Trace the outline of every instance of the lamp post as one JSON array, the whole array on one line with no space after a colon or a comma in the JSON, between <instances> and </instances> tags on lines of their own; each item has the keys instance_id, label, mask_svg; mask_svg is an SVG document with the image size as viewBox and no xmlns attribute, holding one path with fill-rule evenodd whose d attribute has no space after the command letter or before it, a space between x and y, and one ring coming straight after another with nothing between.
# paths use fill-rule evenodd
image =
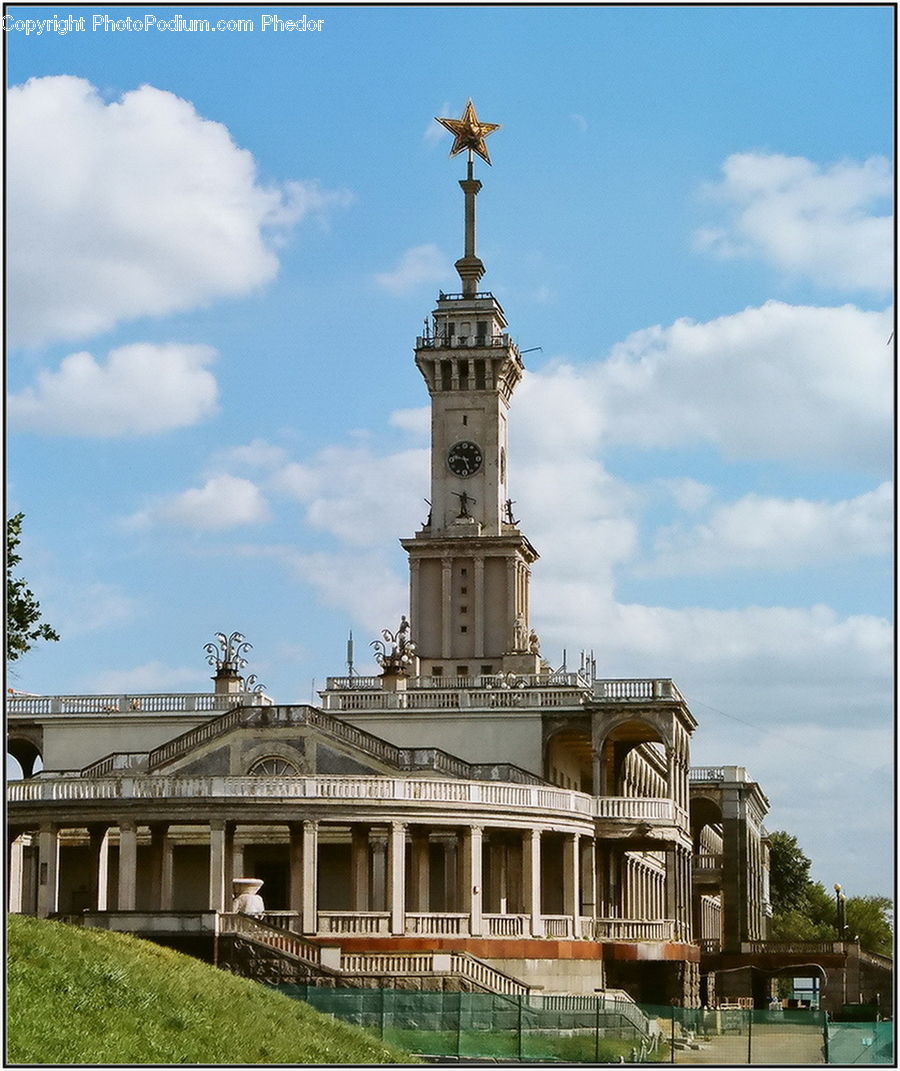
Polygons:
<instances>
[{"instance_id":1,"label":"lamp post","mask_svg":"<svg viewBox=\"0 0 900 1071\"><path fill-rule=\"evenodd\" d=\"M842 982L842 1004L846 1004L847 994L846 931L846 899L842 892L841 885L836 883L834 887L836 902L836 925L838 937L842 944L842 949L844 953L844 960L841 972Z\"/></svg>"}]
</instances>

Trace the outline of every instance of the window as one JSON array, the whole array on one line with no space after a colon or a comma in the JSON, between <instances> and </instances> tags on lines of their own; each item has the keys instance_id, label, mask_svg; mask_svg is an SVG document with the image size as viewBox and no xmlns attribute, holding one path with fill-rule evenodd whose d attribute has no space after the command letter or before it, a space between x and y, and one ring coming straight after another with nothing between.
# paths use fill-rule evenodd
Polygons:
<instances>
[{"instance_id":1,"label":"window","mask_svg":"<svg viewBox=\"0 0 900 1071\"><path fill-rule=\"evenodd\" d=\"M463 633L467 633L468 629L467 630L467 625L461 625L460 628L460 632Z\"/></svg>"},{"instance_id":2,"label":"window","mask_svg":"<svg viewBox=\"0 0 900 1071\"><path fill-rule=\"evenodd\" d=\"M467 613L467 605L462 605L460 608L460 612L463 613Z\"/></svg>"},{"instance_id":3,"label":"window","mask_svg":"<svg viewBox=\"0 0 900 1071\"><path fill-rule=\"evenodd\" d=\"M461 595L466 595L467 593L467 587L463 586L460 590Z\"/></svg>"},{"instance_id":4,"label":"window","mask_svg":"<svg viewBox=\"0 0 900 1071\"><path fill-rule=\"evenodd\" d=\"M285 759L277 756L270 756L258 760L248 769L248 774L254 776L296 776L299 772L298 768L292 763Z\"/></svg>"},{"instance_id":5,"label":"window","mask_svg":"<svg viewBox=\"0 0 900 1071\"><path fill-rule=\"evenodd\" d=\"M456 666L456 675L461 677L465 677L469 675L469 667L466 665Z\"/></svg>"},{"instance_id":6,"label":"window","mask_svg":"<svg viewBox=\"0 0 900 1071\"><path fill-rule=\"evenodd\" d=\"M480 675L493 675L493 665L481 665L480 670Z\"/></svg>"},{"instance_id":7,"label":"window","mask_svg":"<svg viewBox=\"0 0 900 1071\"><path fill-rule=\"evenodd\" d=\"M443 669L444 667L440 665L435 665L437 666L432 666L431 673L432 676L437 677L443 676Z\"/></svg>"}]
</instances>

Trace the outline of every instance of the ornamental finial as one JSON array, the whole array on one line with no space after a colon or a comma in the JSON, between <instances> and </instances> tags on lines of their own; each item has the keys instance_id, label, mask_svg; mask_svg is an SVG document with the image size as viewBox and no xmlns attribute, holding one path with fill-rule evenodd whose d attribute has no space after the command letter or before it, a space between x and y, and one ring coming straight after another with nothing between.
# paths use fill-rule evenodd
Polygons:
<instances>
[{"instance_id":1,"label":"ornamental finial","mask_svg":"<svg viewBox=\"0 0 900 1071\"><path fill-rule=\"evenodd\" d=\"M216 643L209 643L204 646L208 663L218 671L232 672L236 673L247 665L247 659L243 657L244 653L252 649L252 645L237 631L228 636L223 633L216 633Z\"/></svg>"},{"instance_id":2,"label":"ornamental finial","mask_svg":"<svg viewBox=\"0 0 900 1071\"><path fill-rule=\"evenodd\" d=\"M472 158L471 154L475 151L489 166L491 162L485 142L485 138L498 129L500 124L483 123L478 120L472 101L470 98L460 119L434 117L438 122L454 135L454 143L450 151L450 157L468 149L470 163Z\"/></svg>"}]
</instances>

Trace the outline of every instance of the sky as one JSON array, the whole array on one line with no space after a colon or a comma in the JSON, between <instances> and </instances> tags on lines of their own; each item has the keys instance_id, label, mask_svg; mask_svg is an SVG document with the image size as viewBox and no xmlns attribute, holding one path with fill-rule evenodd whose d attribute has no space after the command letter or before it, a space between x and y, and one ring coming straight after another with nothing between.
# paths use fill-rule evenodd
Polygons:
<instances>
[{"instance_id":1,"label":"sky","mask_svg":"<svg viewBox=\"0 0 900 1071\"><path fill-rule=\"evenodd\" d=\"M452 263L462 254L462 163L434 116L459 116L471 96L481 120L502 125L488 140L493 166L478 163L478 252L528 366L510 411L510 489L521 528L542 555L532 570L532 623L554 668L592 650L600 677L673 677L697 718L692 764L745 766L770 799L767 828L791 831L813 861L813 877L852 894L890 894L893 887L893 264L892 193L893 11L889 6L371 7L10 6L7 10L7 511L25 513L21 569L62 641L39 645L16 663L8 685L44 695L210 690L204 646L219 632L241 631L253 646L248 668L279 703L308 702L329 675L345 674L347 633L353 632L356 670L376 672L369 643L407 611L407 564L398 540L414 533L427 515L429 409L412 350L439 291L459 289ZM190 31L191 18L223 28Z\"/></svg>"}]
</instances>

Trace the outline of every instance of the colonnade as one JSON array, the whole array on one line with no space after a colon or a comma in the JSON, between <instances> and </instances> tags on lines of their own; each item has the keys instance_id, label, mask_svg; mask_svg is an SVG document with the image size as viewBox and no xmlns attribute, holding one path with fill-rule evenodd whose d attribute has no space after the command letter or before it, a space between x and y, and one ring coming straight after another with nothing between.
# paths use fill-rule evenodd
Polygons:
<instances>
[{"instance_id":1,"label":"colonnade","mask_svg":"<svg viewBox=\"0 0 900 1071\"><path fill-rule=\"evenodd\" d=\"M266 825L264 833L284 864L286 909L295 914L303 932L377 932L339 928L363 916L379 914L383 931L391 934L453 932L474 936L592 938L594 919L675 920L681 937L689 934L683 908L689 886L688 855L678 852L656 853L648 860L585 833L489 826L485 823L439 825L398 821L336 823L300 818ZM10 910L46 916L78 910L169 911L188 907L176 883L186 871L175 866L173 849L190 839L199 853L192 857L192 910L230 911L233 877L252 876L253 864L244 854L259 850L253 839L261 830L228 818L213 818L201 823L123 820L78 826L80 899L76 908L71 892L74 878L63 882L68 828L47 821L35 829L11 833L8 862ZM325 849L339 844L338 855L326 857Z\"/></svg>"}]
</instances>

